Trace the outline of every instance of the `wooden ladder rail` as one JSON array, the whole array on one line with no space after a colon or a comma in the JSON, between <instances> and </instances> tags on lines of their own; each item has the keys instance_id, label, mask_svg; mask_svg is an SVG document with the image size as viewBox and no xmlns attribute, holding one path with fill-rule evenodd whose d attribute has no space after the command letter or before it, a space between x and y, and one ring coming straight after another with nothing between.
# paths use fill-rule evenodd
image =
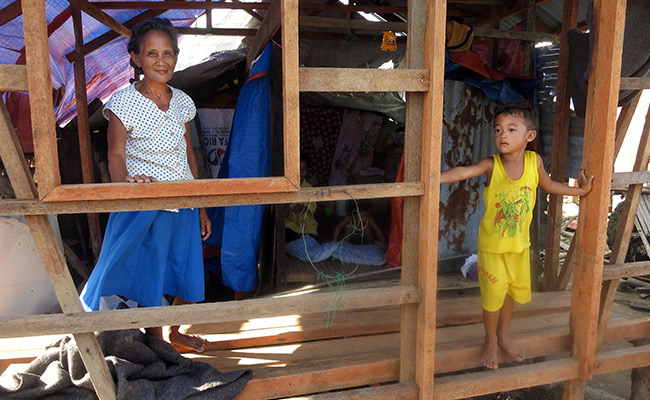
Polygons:
<instances>
[{"instance_id":1,"label":"wooden ladder rail","mask_svg":"<svg viewBox=\"0 0 650 400\"><path fill-rule=\"evenodd\" d=\"M50 91L51 81L49 58L49 50L46 27L45 3L38 0L23 0L22 4L25 32L30 32L25 37L25 45L27 57L27 66L17 66L13 67L19 77L17 81L4 86L6 90L24 90L24 77L26 76L30 100L32 124L35 135L40 135L56 145L53 105ZM67 314L84 313L83 309L63 255L54 234L47 215L24 215L63 312ZM0 154L17 198L22 199L36 199L38 194L25 160L4 101L0 101ZM100 399L115 399L115 385L94 332L73 335L96 392ZM58 182L58 173L51 171L44 172L49 175L46 181L50 184Z\"/></svg>"}]
</instances>

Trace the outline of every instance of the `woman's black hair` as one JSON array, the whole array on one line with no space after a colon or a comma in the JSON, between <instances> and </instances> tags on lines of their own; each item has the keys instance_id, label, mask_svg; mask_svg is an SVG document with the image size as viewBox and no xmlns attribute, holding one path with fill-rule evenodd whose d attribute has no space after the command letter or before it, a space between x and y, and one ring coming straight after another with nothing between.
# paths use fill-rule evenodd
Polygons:
<instances>
[{"instance_id":1,"label":"woman's black hair","mask_svg":"<svg viewBox=\"0 0 650 400\"><path fill-rule=\"evenodd\" d=\"M168 35L171 41L174 52L177 56L179 52L177 34L178 36L177 30L169 20L165 18L149 18L134 25L131 30L131 37L127 46L127 50L129 54L132 52L137 55L139 54L142 41L145 35L151 31L159 31ZM136 75L140 75L143 72L141 68L135 65L131 58L130 65L135 69Z\"/></svg>"}]
</instances>

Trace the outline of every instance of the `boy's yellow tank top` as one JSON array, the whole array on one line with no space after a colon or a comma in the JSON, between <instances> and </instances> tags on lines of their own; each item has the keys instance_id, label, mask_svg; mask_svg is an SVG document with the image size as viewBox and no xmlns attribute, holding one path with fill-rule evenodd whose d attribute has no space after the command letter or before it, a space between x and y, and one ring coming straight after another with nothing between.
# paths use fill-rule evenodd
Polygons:
<instances>
[{"instance_id":1,"label":"boy's yellow tank top","mask_svg":"<svg viewBox=\"0 0 650 400\"><path fill-rule=\"evenodd\" d=\"M512 181L506 174L499 154L493 155L494 165L490 182L483 192L485 207L485 213L479 228L478 245L479 250L492 253L521 252L530 246L530 239L529 230L536 198L536 191L539 179L537 164L537 153L526 150L524 160L524 171L520 179Z\"/></svg>"}]
</instances>

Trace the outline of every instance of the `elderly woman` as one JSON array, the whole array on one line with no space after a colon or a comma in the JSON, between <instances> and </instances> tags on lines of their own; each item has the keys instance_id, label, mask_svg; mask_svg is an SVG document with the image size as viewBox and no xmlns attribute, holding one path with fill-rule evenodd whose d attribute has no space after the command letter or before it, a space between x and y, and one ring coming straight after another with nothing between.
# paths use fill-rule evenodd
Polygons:
<instances>
[{"instance_id":1,"label":"elderly woman","mask_svg":"<svg viewBox=\"0 0 650 400\"><path fill-rule=\"evenodd\" d=\"M167 84L173 75L179 51L176 31L168 19L153 18L141 22L133 27L128 49L131 64L142 79L113 94L102 112L109 121L108 136L108 158L111 181L137 184L173 180L190 180L199 175L191 143L189 122L195 117L196 108L189 96ZM204 209L182 209L132 212L115 212L110 215L100 256L81 296L85 309L91 311L99 309L100 296L121 295L145 307L161 306L163 295L175 296L174 305L198 302L204 299L204 282L201 240L207 239L211 232L210 221ZM205 341L198 337L181 334L177 327L170 327L168 339L177 349L204 351ZM162 338L162 328L147 328L148 333Z\"/></svg>"}]
</instances>

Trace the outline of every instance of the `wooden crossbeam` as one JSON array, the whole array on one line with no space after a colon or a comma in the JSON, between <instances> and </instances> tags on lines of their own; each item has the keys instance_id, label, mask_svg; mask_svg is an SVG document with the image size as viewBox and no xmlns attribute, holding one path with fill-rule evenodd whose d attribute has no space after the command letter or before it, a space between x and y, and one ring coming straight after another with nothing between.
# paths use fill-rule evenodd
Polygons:
<instances>
[{"instance_id":1,"label":"wooden crossbeam","mask_svg":"<svg viewBox=\"0 0 650 400\"><path fill-rule=\"evenodd\" d=\"M603 281L615 280L617 283L620 278L640 276L650 274L650 261L643 261L639 262L612 264L606 265L603 269Z\"/></svg>"},{"instance_id":2,"label":"wooden crossbeam","mask_svg":"<svg viewBox=\"0 0 650 400\"><path fill-rule=\"evenodd\" d=\"M475 28L474 33L475 37L480 38L502 39L517 40L532 42L548 42L557 43L561 41L556 35L540 32L514 31L507 31L498 29L482 28Z\"/></svg>"},{"instance_id":3,"label":"wooden crossbeam","mask_svg":"<svg viewBox=\"0 0 650 400\"><path fill-rule=\"evenodd\" d=\"M127 38L131 38L131 30L125 26L103 11L95 5L85 0L78 1L78 6L86 13L93 18L110 28L114 31Z\"/></svg>"},{"instance_id":4,"label":"wooden crossbeam","mask_svg":"<svg viewBox=\"0 0 650 400\"><path fill-rule=\"evenodd\" d=\"M556 360L509 368L501 368L495 371L485 371L438 378L434 387L435 397L441 399L460 399L498 392L542 385L578 377L579 361L570 358Z\"/></svg>"},{"instance_id":5,"label":"wooden crossbeam","mask_svg":"<svg viewBox=\"0 0 650 400\"><path fill-rule=\"evenodd\" d=\"M342 391L313 395L306 397L293 398L293 400L353 400L357 399L370 400L393 400L397 399L404 400L414 400L418 399L419 388L413 383L406 383L402 384L392 384L366 388Z\"/></svg>"},{"instance_id":6,"label":"wooden crossbeam","mask_svg":"<svg viewBox=\"0 0 650 400\"><path fill-rule=\"evenodd\" d=\"M612 177L612 187L619 187L631 185L639 185L643 184L650 183L650 171L641 170L643 171L622 172L618 173L614 173Z\"/></svg>"},{"instance_id":7,"label":"wooden crossbeam","mask_svg":"<svg viewBox=\"0 0 650 400\"><path fill-rule=\"evenodd\" d=\"M0 26L1 26L14 19L21 15L22 11L21 4L21 0L15 0L0 10Z\"/></svg>"},{"instance_id":8,"label":"wooden crossbeam","mask_svg":"<svg viewBox=\"0 0 650 400\"><path fill-rule=\"evenodd\" d=\"M596 374L600 374L635 368L644 367L650 365L650 345L641 346L621 349L602 352L596 355L596 360L594 372Z\"/></svg>"},{"instance_id":9,"label":"wooden crossbeam","mask_svg":"<svg viewBox=\"0 0 650 400\"><path fill-rule=\"evenodd\" d=\"M319 293L300 296L292 296L262 299L254 299L223 303L211 303L164 307L141 308L111 311L99 311L90 313L58 314L0 318L0 337L20 337L53 334L116 330L133 328L206 323L215 323L232 320L233 316L245 316L250 319L284 315L297 315L325 310L333 299L329 293ZM384 306L398 304L418 303L421 299L421 291L415 287L401 286L357 290L346 292L341 303L341 310Z\"/></svg>"},{"instance_id":10,"label":"wooden crossbeam","mask_svg":"<svg viewBox=\"0 0 650 400\"><path fill-rule=\"evenodd\" d=\"M182 35L206 35L229 36L254 36L258 33L258 29L237 28L214 28L210 27L204 28L180 27L176 27L177 32Z\"/></svg>"},{"instance_id":11,"label":"wooden crossbeam","mask_svg":"<svg viewBox=\"0 0 650 400\"><path fill-rule=\"evenodd\" d=\"M429 71L425 69L397 69L391 70L356 68L308 68L304 67L299 70L300 92L390 92L394 91L417 92L426 92L429 88Z\"/></svg>"},{"instance_id":12,"label":"wooden crossbeam","mask_svg":"<svg viewBox=\"0 0 650 400\"><path fill-rule=\"evenodd\" d=\"M349 200L351 195L358 199L369 198L406 197L414 197L421 196L424 190L424 185L420 182L398 183L309 188L293 192L279 193L221 194L180 197L150 198L145 201L137 199L77 201L61 201L43 202L35 200L20 200L6 199L0 200L0 215L22 215L67 214L101 212L155 210L174 208L233 206L252 204L284 204L302 202L317 202L343 200Z\"/></svg>"},{"instance_id":13,"label":"wooden crossbeam","mask_svg":"<svg viewBox=\"0 0 650 400\"><path fill-rule=\"evenodd\" d=\"M334 28L360 30L384 31L403 32L407 32L407 23L403 22L377 22L364 20L352 19L331 18L311 16L299 16L299 26L303 27L326 28Z\"/></svg>"},{"instance_id":14,"label":"wooden crossbeam","mask_svg":"<svg viewBox=\"0 0 650 400\"><path fill-rule=\"evenodd\" d=\"M28 90L27 69L25 65L0 65L0 92L19 92Z\"/></svg>"}]
</instances>

